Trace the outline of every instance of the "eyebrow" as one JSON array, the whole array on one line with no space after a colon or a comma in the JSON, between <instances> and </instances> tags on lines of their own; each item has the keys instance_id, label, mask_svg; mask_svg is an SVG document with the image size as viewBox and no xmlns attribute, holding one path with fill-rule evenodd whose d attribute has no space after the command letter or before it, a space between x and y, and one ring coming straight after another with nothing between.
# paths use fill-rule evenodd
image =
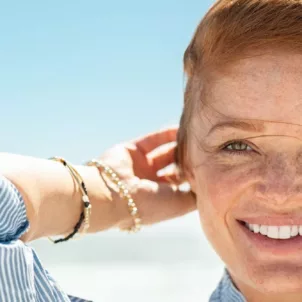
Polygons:
<instances>
[{"instance_id":1,"label":"eyebrow","mask_svg":"<svg viewBox=\"0 0 302 302\"><path fill-rule=\"evenodd\" d=\"M212 127L209 131L207 135L208 136L214 132L220 130L220 131L225 129L232 128L238 129L251 132L262 132L266 129L265 128L263 123L256 122L258 123L250 123L242 121L224 121L226 122L221 122Z\"/></svg>"}]
</instances>

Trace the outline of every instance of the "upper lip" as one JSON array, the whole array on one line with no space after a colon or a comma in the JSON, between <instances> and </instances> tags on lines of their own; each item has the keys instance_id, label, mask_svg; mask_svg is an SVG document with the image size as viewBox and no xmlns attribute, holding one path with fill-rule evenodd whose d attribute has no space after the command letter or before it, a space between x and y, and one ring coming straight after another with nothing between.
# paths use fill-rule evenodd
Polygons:
<instances>
[{"instance_id":1,"label":"upper lip","mask_svg":"<svg viewBox=\"0 0 302 302\"><path fill-rule=\"evenodd\" d=\"M249 224L255 224L273 226L287 226L298 225L302 225L302 216L298 217L290 216L285 217L283 216L271 216L265 215L265 216L245 217L238 219L237 220L245 222Z\"/></svg>"}]
</instances>

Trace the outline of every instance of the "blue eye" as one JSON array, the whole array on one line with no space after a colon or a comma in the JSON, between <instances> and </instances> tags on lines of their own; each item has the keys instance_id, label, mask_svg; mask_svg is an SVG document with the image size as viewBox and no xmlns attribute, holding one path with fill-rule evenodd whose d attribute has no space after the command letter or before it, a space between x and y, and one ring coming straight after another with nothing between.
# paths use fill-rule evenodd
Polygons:
<instances>
[{"instance_id":1,"label":"blue eye","mask_svg":"<svg viewBox=\"0 0 302 302\"><path fill-rule=\"evenodd\" d=\"M234 141L230 143L229 143L222 148L223 152L226 152L233 155L248 155L249 151L250 152L254 150L248 145L242 141Z\"/></svg>"}]
</instances>

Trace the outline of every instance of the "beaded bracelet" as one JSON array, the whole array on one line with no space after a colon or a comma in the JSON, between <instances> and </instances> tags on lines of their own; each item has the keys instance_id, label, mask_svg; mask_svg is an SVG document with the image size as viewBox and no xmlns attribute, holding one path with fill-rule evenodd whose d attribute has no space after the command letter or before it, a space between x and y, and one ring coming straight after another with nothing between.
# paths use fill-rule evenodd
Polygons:
<instances>
[{"instance_id":1,"label":"beaded bracelet","mask_svg":"<svg viewBox=\"0 0 302 302\"><path fill-rule=\"evenodd\" d=\"M82 194L82 199L84 207L84 209L80 216L79 220L70 234L65 237L60 239L54 240L52 238L48 237L51 242L56 243L64 242L68 240L73 238L76 233L78 233L80 228L84 221L84 226L82 232L83 233L85 233L89 227L90 223L91 208L91 204L88 196L88 192L84 182L81 176L75 168L64 159L59 157L53 157L49 159L52 160L62 163L68 170L77 183Z\"/></svg>"},{"instance_id":2,"label":"beaded bracelet","mask_svg":"<svg viewBox=\"0 0 302 302\"><path fill-rule=\"evenodd\" d=\"M92 166L96 166L100 172L104 172L107 177L115 184L119 193L120 197L125 199L127 200L128 208L129 212L133 219L134 224L132 227L125 229L121 229L127 231L130 233L134 233L138 232L141 228L141 219L139 216L138 209L131 195L129 190L124 183L119 177L117 172L110 167L104 163L102 161L93 159L87 163L87 165Z\"/></svg>"}]
</instances>

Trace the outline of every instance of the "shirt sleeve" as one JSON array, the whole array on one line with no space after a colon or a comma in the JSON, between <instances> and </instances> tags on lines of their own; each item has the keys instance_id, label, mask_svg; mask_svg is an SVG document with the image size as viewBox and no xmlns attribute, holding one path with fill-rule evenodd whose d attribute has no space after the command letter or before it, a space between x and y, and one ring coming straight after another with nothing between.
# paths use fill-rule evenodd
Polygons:
<instances>
[{"instance_id":1,"label":"shirt sleeve","mask_svg":"<svg viewBox=\"0 0 302 302\"><path fill-rule=\"evenodd\" d=\"M7 179L0 175L0 288L0 301L10 302L17 301L32 302L36 301L34 284L33 265L33 256L30 248L23 244L23 242L19 240L20 236L28 230L29 224L26 214L25 206L22 198L19 192L13 184Z\"/></svg>"},{"instance_id":2,"label":"shirt sleeve","mask_svg":"<svg viewBox=\"0 0 302 302\"><path fill-rule=\"evenodd\" d=\"M23 198L15 186L7 179L0 175L0 302L85 302L86 300L68 296L60 287L43 266L34 250L22 242L20 238L29 228L29 223L26 214L26 210Z\"/></svg>"},{"instance_id":3,"label":"shirt sleeve","mask_svg":"<svg viewBox=\"0 0 302 302\"><path fill-rule=\"evenodd\" d=\"M27 219L25 205L20 193L12 183L4 177L0 175L0 242L7 242L19 239L29 228L29 223Z\"/></svg>"}]
</instances>

